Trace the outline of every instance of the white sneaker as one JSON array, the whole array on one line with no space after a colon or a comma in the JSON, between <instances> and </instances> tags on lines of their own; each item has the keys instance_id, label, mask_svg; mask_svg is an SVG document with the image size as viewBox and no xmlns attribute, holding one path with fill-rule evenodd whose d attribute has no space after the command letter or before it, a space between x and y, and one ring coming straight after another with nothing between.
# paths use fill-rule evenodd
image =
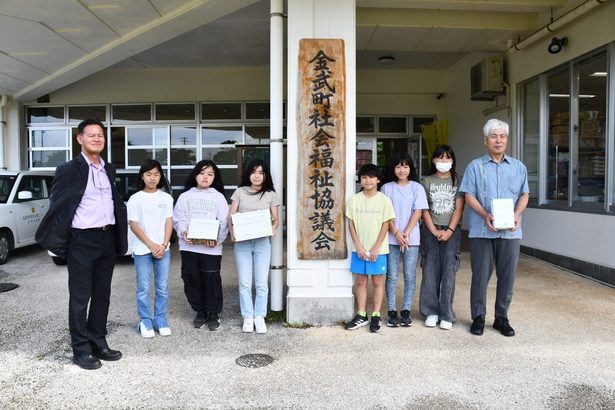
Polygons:
<instances>
[{"instance_id":1,"label":"white sneaker","mask_svg":"<svg viewBox=\"0 0 615 410\"><path fill-rule=\"evenodd\" d=\"M139 331L142 337L147 338L152 338L156 335L155 334L153 329L147 329L147 327L142 323L144 322L140 322L139 327Z\"/></svg>"},{"instance_id":2,"label":"white sneaker","mask_svg":"<svg viewBox=\"0 0 615 410\"><path fill-rule=\"evenodd\" d=\"M425 326L428 327L435 327L437 324L438 319L438 315L430 315L426 318L425 322Z\"/></svg>"},{"instance_id":3,"label":"white sneaker","mask_svg":"<svg viewBox=\"0 0 615 410\"><path fill-rule=\"evenodd\" d=\"M263 333L267 333L267 327L264 320L264 317L260 316L256 316L254 319L254 324L256 329L256 333L263 334Z\"/></svg>"},{"instance_id":4,"label":"white sneaker","mask_svg":"<svg viewBox=\"0 0 615 410\"><path fill-rule=\"evenodd\" d=\"M170 328L168 327L163 327L158 329L160 336L170 336L172 333Z\"/></svg>"},{"instance_id":5,"label":"white sneaker","mask_svg":"<svg viewBox=\"0 0 615 410\"><path fill-rule=\"evenodd\" d=\"M449 330L451 329L453 325L452 322L448 322L448 321L441 320L440 323L440 328L445 330Z\"/></svg>"},{"instance_id":6,"label":"white sneaker","mask_svg":"<svg viewBox=\"0 0 615 410\"><path fill-rule=\"evenodd\" d=\"M243 332L248 333L252 333L254 330L254 318L250 316L251 317L245 316L247 317L244 317L243 327L242 328Z\"/></svg>"}]
</instances>

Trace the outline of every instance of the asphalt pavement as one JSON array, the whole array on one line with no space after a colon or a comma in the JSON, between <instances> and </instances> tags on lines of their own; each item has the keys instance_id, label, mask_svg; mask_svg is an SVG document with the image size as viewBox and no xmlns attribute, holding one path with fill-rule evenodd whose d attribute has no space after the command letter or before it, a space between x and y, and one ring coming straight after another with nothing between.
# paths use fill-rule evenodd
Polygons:
<instances>
[{"instance_id":1,"label":"asphalt pavement","mask_svg":"<svg viewBox=\"0 0 615 410\"><path fill-rule=\"evenodd\" d=\"M0 282L18 283L18 289L0 294L0 408L5 409L300 408L313 409L578 409L615 409L615 289L522 255L509 318L518 335L506 338L492 328L495 274L490 284L487 321L483 337L469 334L469 254L463 253L454 303L457 319L452 330L425 327L418 311L419 271L410 328L383 328L380 333L371 334L366 327L350 332L339 326L294 328L281 323L269 323L268 334L242 334L234 259L231 245L226 245L223 258L224 307L220 331L192 328L193 313L186 301L179 272L180 258L176 247L173 252L169 291L170 296L168 316L173 335L144 340L136 331L134 268L130 258L119 258L114 275L108 327L110 348L122 350L124 357L116 362L104 362L100 370L86 371L72 364L67 319L67 268L54 265L44 250L35 246L15 251L6 265L0 266ZM243 364L266 364L269 357L273 362L257 369L236 364L250 354ZM403 296L399 281L398 301Z\"/></svg>"}]
</instances>

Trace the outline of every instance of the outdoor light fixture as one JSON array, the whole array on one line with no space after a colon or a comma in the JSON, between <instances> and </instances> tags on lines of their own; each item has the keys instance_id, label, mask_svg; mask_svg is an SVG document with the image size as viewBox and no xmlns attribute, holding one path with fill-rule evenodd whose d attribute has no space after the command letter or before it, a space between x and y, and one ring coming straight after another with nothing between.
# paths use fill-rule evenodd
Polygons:
<instances>
[{"instance_id":1,"label":"outdoor light fixture","mask_svg":"<svg viewBox=\"0 0 615 410\"><path fill-rule=\"evenodd\" d=\"M391 56L382 56L377 60L381 63L379 64L388 65L389 65L395 62L395 57Z\"/></svg>"},{"instance_id":2,"label":"outdoor light fixture","mask_svg":"<svg viewBox=\"0 0 615 410\"><path fill-rule=\"evenodd\" d=\"M565 37L560 38L554 37L548 47L548 52L552 54L556 54L560 52L564 46L565 47L568 43L568 39L569 38Z\"/></svg>"}]
</instances>

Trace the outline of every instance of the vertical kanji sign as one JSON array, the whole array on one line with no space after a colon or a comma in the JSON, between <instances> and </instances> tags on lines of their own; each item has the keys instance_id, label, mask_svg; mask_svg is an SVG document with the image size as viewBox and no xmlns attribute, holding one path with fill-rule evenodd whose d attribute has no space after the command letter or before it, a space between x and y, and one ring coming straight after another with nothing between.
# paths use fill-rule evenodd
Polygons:
<instances>
[{"instance_id":1,"label":"vertical kanji sign","mask_svg":"<svg viewBox=\"0 0 615 410\"><path fill-rule=\"evenodd\" d=\"M300 206L298 210L298 259L345 259L347 255L344 218L345 202L345 190L346 100L344 41L340 39L301 39L300 43L299 60L299 102L297 123L298 131L298 193Z\"/></svg>"}]
</instances>

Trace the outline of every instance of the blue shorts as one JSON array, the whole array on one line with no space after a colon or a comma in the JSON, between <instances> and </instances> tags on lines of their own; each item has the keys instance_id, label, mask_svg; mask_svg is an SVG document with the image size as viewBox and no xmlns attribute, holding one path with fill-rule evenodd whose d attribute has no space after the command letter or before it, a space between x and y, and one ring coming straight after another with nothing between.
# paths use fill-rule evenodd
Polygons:
<instances>
[{"instance_id":1,"label":"blue shorts","mask_svg":"<svg viewBox=\"0 0 615 410\"><path fill-rule=\"evenodd\" d=\"M372 262L360 259L356 252L352 252L351 259L350 271L355 274L368 275L382 275L386 274L387 270L387 255L379 255L376 261Z\"/></svg>"}]
</instances>

